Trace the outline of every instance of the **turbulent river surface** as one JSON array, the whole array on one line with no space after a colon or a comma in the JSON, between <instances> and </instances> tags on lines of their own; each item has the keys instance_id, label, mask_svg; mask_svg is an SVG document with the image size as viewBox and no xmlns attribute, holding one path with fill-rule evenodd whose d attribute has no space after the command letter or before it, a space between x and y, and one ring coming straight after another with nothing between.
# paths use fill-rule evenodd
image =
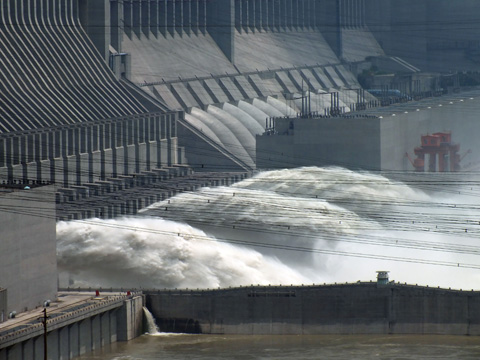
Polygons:
<instances>
[{"instance_id":1,"label":"turbulent river surface","mask_svg":"<svg viewBox=\"0 0 480 360\"><path fill-rule=\"evenodd\" d=\"M256 284L302 284L374 280L376 270L390 271L391 280L416 284L467 289L480 289L479 243L480 227L479 182L467 174L443 175L355 172L341 168L306 167L294 169L261 172L251 178L229 187L204 188L196 192L184 193L153 205L136 216L109 220L92 220L57 223L58 251L58 264L63 283L59 285L146 288L212 288Z\"/></svg>"},{"instance_id":2,"label":"turbulent river surface","mask_svg":"<svg viewBox=\"0 0 480 360\"><path fill-rule=\"evenodd\" d=\"M127 343L117 343L96 353L81 357L82 360L151 360L155 359L170 360L178 360L191 359L199 360L226 359L290 359L302 360L325 359L363 359L367 360L376 359L402 360L409 359L427 359L431 360L444 359L462 359L475 360L480 358L480 343L476 337L435 336L408 336L365 335L283 336L238 336L192 335L173 335L161 334L157 336L143 336Z\"/></svg>"}]
</instances>

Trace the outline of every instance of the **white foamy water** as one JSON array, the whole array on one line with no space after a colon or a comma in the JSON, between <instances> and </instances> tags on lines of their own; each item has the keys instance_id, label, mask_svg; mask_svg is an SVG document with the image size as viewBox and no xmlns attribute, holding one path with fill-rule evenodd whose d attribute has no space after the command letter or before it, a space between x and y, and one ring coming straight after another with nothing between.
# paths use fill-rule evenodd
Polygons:
<instances>
[{"instance_id":1,"label":"white foamy water","mask_svg":"<svg viewBox=\"0 0 480 360\"><path fill-rule=\"evenodd\" d=\"M146 320L147 329L147 333L150 335L156 336L160 333L154 317L152 313L144 306L143 309Z\"/></svg>"},{"instance_id":2,"label":"white foamy water","mask_svg":"<svg viewBox=\"0 0 480 360\"><path fill-rule=\"evenodd\" d=\"M253 249L217 242L202 231L184 224L156 218L132 218L70 222L58 222L57 227L58 243L57 247L59 271L70 274L74 282L74 286L89 286L145 288L213 288L240 285L279 283L283 281L299 283L306 280L303 276L274 258L268 258Z\"/></svg>"},{"instance_id":3,"label":"white foamy water","mask_svg":"<svg viewBox=\"0 0 480 360\"><path fill-rule=\"evenodd\" d=\"M427 193L419 190L426 179L415 180L417 186L413 187L373 174L354 172L338 168L312 168L305 168L264 172L230 187L205 188L193 193L185 193L152 206L137 217L103 221L63 222L57 225L59 269L69 273L77 284L108 286L209 288L253 284L291 284L374 280L376 270L390 270L392 280L417 284L467 289L480 287L478 244L480 224L480 210L476 205L477 189L459 182L454 189L441 183Z\"/></svg>"}]
</instances>

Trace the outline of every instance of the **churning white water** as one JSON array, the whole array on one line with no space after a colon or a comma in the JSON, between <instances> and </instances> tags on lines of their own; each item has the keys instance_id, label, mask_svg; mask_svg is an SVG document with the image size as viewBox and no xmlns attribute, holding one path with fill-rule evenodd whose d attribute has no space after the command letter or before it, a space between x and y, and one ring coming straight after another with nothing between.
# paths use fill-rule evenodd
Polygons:
<instances>
[{"instance_id":1,"label":"churning white water","mask_svg":"<svg viewBox=\"0 0 480 360\"><path fill-rule=\"evenodd\" d=\"M94 220L79 222L61 222L57 225L59 269L69 274L74 284L95 286L208 288L256 284L292 284L373 280L377 270L390 270L391 279L408 283L468 289L480 287L479 261L480 209L476 200L480 189L473 183L458 179L453 186L451 182L419 176L407 178L413 187L377 174L355 172L339 168L310 168L304 168L264 172L230 187L205 188L193 193L186 193L156 204L145 210L137 217L109 220ZM420 190L429 185L428 192Z\"/></svg>"}]
</instances>

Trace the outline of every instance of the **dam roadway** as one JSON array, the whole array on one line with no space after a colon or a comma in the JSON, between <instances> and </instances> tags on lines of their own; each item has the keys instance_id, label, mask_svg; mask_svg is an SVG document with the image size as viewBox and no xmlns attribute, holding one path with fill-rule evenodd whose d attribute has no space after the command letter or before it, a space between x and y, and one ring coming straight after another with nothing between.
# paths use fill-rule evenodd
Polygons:
<instances>
[{"instance_id":1,"label":"dam roadway","mask_svg":"<svg viewBox=\"0 0 480 360\"><path fill-rule=\"evenodd\" d=\"M212 290L170 290L146 291L146 304L154 316L161 331L185 333L273 335L278 334L304 335L325 334L423 334L480 335L480 292L435 288L391 282L383 285L372 282L359 282L350 284L315 285L307 286L257 286Z\"/></svg>"}]
</instances>

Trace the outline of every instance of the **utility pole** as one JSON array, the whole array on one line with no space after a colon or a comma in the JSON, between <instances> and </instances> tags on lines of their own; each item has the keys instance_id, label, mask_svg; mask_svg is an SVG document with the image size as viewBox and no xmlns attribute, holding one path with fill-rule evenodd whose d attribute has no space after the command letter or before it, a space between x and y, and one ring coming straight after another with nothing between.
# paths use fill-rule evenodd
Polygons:
<instances>
[{"instance_id":1,"label":"utility pole","mask_svg":"<svg viewBox=\"0 0 480 360\"><path fill-rule=\"evenodd\" d=\"M45 307L43 311L42 311L44 315L43 316L42 323L44 327L44 360L47 360L48 358L47 352L48 354L47 347L47 321L48 317L47 314L47 310Z\"/></svg>"}]
</instances>

